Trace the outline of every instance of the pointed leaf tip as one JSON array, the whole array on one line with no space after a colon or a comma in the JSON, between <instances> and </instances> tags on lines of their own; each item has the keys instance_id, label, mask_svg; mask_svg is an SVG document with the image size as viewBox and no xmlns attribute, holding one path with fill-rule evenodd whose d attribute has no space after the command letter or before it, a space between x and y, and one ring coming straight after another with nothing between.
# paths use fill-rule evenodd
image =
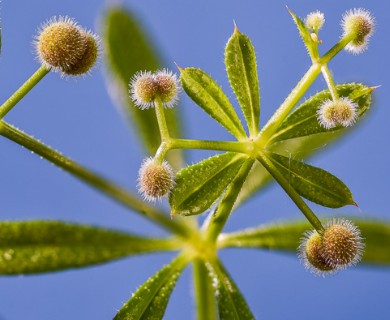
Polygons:
<instances>
[{"instance_id":1,"label":"pointed leaf tip","mask_svg":"<svg viewBox=\"0 0 390 320\"><path fill-rule=\"evenodd\" d=\"M175 61L174 63L177 68L179 72L182 72L184 69L179 66Z\"/></svg>"},{"instance_id":2,"label":"pointed leaf tip","mask_svg":"<svg viewBox=\"0 0 390 320\"><path fill-rule=\"evenodd\" d=\"M258 133L260 117L260 100L259 83L257 71L257 66L255 50L250 40L245 34L240 33L237 28L230 38L225 48L225 64L230 84L236 96L244 115L251 136L255 136Z\"/></svg>"},{"instance_id":3,"label":"pointed leaf tip","mask_svg":"<svg viewBox=\"0 0 390 320\"><path fill-rule=\"evenodd\" d=\"M344 183L339 179L325 170L280 155L275 153L269 153L270 160L275 164L280 171L288 180L291 186L298 194L307 199L320 205L331 208L338 208L355 203L352 197L352 193Z\"/></svg>"},{"instance_id":4,"label":"pointed leaf tip","mask_svg":"<svg viewBox=\"0 0 390 320\"><path fill-rule=\"evenodd\" d=\"M233 20L234 28L234 33L238 32L239 34L239 30L235 20Z\"/></svg>"}]
</instances>

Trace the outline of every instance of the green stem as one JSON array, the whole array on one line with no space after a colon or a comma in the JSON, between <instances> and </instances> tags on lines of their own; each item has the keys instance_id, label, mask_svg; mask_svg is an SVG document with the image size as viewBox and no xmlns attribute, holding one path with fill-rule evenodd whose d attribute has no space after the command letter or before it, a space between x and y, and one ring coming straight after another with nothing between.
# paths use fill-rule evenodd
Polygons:
<instances>
[{"instance_id":1,"label":"green stem","mask_svg":"<svg viewBox=\"0 0 390 320\"><path fill-rule=\"evenodd\" d=\"M222 231L229 217L233 207L241 190L242 186L245 181L247 176L251 169L254 162L254 159L248 159L242 166L220 201L217 208L211 217L206 228L205 233L205 239L213 243L215 242L218 236Z\"/></svg>"},{"instance_id":2,"label":"green stem","mask_svg":"<svg viewBox=\"0 0 390 320\"><path fill-rule=\"evenodd\" d=\"M156 100L154 102L156 114L157 119L161 137L162 142L163 141L170 138L168 137L170 137L165 116L164 108L163 106L160 98L156 98Z\"/></svg>"},{"instance_id":3,"label":"green stem","mask_svg":"<svg viewBox=\"0 0 390 320\"><path fill-rule=\"evenodd\" d=\"M301 79L285 100L277 110L259 134L256 141L263 141L265 145L270 138L297 103L302 97L321 72L321 64L313 64Z\"/></svg>"},{"instance_id":4,"label":"green stem","mask_svg":"<svg viewBox=\"0 0 390 320\"><path fill-rule=\"evenodd\" d=\"M43 64L17 91L16 91L16 92L9 97L6 102L3 103L0 107L0 119L4 118L4 116L23 98L46 74L51 70L47 69Z\"/></svg>"},{"instance_id":5,"label":"green stem","mask_svg":"<svg viewBox=\"0 0 390 320\"><path fill-rule=\"evenodd\" d=\"M318 218L303 200L299 194L293 189L288 181L280 172L274 165L270 159L262 152L258 150L258 155L257 159L267 170L280 185L293 201L302 212L315 229L321 234L324 229L321 222Z\"/></svg>"},{"instance_id":6,"label":"green stem","mask_svg":"<svg viewBox=\"0 0 390 320\"><path fill-rule=\"evenodd\" d=\"M273 134L295 106L318 76L323 66L326 66L328 62L348 44L357 35L349 34L345 36L323 56L316 61L312 65L288 96L271 118L259 134L256 140L264 146L266 146Z\"/></svg>"},{"instance_id":7,"label":"green stem","mask_svg":"<svg viewBox=\"0 0 390 320\"><path fill-rule=\"evenodd\" d=\"M37 154L71 174L77 178L117 201L127 207L148 218L152 221L163 227L167 230L171 231L181 236L188 236L191 231L181 223L177 221L171 221L167 214L163 213L134 196L127 191L106 179L87 169L30 136L14 127L4 121L0 121L0 135L1 135L21 145Z\"/></svg>"},{"instance_id":8,"label":"green stem","mask_svg":"<svg viewBox=\"0 0 390 320\"><path fill-rule=\"evenodd\" d=\"M329 90L331 94L332 98L333 101L337 101L339 98L339 96L331 72L326 64L321 67L321 71L326 82Z\"/></svg>"},{"instance_id":9,"label":"green stem","mask_svg":"<svg viewBox=\"0 0 390 320\"><path fill-rule=\"evenodd\" d=\"M216 311L216 306L214 294L214 290L211 281L212 281L209 275L209 273L203 261L197 258L193 262L194 282L195 296L196 300L197 320L217 320Z\"/></svg>"},{"instance_id":10,"label":"green stem","mask_svg":"<svg viewBox=\"0 0 390 320\"><path fill-rule=\"evenodd\" d=\"M215 150L228 151L247 154L252 152L252 144L248 142L228 141L221 141L199 140L175 139L171 139L170 144L170 149L194 149Z\"/></svg>"},{"instance_id":11,"label":"green stem","mask_svg":"<svg viewBox=\"0 0 390 320\"><path fill-rule=\"evenodd\" d=\"M163 161L166 155L169 150L169 148L166 142L167 141L165 141L161 143L155 155L154 159L160 163Z\"/></svg>"},{"instance_id":12,"label":"green stem","mask_svg":"<svg viewBox=\"0 0 390 320\"><path fill-rule=\"evenodd\" d=\"M319 63L323 65L327 64L331 59L347 46L349 42L353 40L356 36L355 34L349 34L345 36L335 45L326 53L319 59Z\"/></svg>"}]
</instances>

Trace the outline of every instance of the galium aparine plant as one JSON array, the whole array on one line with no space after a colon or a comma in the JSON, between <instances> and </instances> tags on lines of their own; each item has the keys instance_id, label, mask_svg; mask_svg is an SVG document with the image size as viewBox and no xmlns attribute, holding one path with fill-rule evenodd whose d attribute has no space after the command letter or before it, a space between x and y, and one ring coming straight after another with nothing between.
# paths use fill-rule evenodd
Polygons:
<instances>
[{"instance_id":1,"label":"galium aparine plant","mask_svg":"<svg viewBox=\"0 0 390 320\"><path fill-rule=\"evenodd\" d=\"M144 143L154 147L153 156L145 158L139 170L138 189L143 199L82 166L9 124L2 118L51 70L65 76L76 76L89 73L99 57L99 38L68 17L52 18L41 27L34 44L41 66L35 74L0 107L0 135L27 148L81 180L170 232L172 237L156 239L88 226L52 221L0 222L0 239L5 245L0 250L0 273L5 274L28 274L83 267L139 253L166 251L177 251L179 255L137 289L116 315L114 319L162 319L171 293L180 274L188 264L193 264L196 302L198 319L255 319L248 305L218 257L218 250L233 247L265 248L263 238L273 238L273 249L294 250L298 247L298 255L306 268L316 275L326 276L356 264L361 260L371 262L382 259L379 248L366 257L362 249L370 253L370 237L376 237L380 223L341 218L319 219L304 199L329 208L337 208L356 204L348 187L338 178L324 170L290 158L281 149L295 139L305 138L308 145L315 146L320 133L325 144L334 139L333 132L341 135L350 127L356 125L370 107L373 88L363 84L351 83L336 85L328 64L343 49L355 54L364 52L375 28L375 23L371 13L364 9L354 9L342 16L342 38L324 54L320 55L319 45L323 45L319 32L324 28L325 16L321 11L311 12L303 21L289 10L313 64L264 127L260 127L260 99L255 50L250 39L236 27L225 48L225 65L229 81L245 119L245 127L230 100L213 78L201 69L192 67L178 67L180 78L169 69L139 70L129 76L124 91L131 105L128 111L136 115L134 124L156 130L160 138L157 143L148 136L140 136ZM267 182L271 176L284 190L303 214L307 222L267 225L231 233L222 233L230 214ZM178 105L181 90L235 138L230 141L184 139L173 133L178 118L174 107ZM122 28L117 32L127 32L122 27L135 28L127 15L115 8L109 16L110 27L106 35L106 52L109 66L113 65L115 51L111 47L110 34L119 20ZM183 162L182 153L174 151L187 149L215 150L219 153L192 165L177 166ZM328 87L297 106L312 84L322 74ZM171 216L152 203L165 197L169 201ZM209 217L199 229L190 217L207 212ZM150 54L139 42L138 56L147 59ZM289 149L299 153L300 144L292 144ZM279 241L286 235L292 240L286 244ZM70 249L76 244L86 249L77 251ZM139 36L138 31L131 33L133 37ZM18 255L19 250L25 250L23 255Z\"/></svg>"}]
</instances>

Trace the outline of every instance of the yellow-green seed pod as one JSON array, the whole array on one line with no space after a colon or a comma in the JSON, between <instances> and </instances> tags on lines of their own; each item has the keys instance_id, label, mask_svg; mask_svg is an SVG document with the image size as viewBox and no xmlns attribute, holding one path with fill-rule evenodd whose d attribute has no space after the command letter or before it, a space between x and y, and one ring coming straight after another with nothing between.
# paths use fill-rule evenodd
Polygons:
<instances>
[{"instance_id":1,"label":"yellow-green seed pod","mask_svg":"<svg viewBox=\"0 0 390 320\"><path fill-rule=\"evenodd\" d=\"M161 101L164 106L169 108L174 106L177 101L178 97L179 89L178 80L176 75L170 71L164 69L159 71L154 75L154 79L157 86L157 95L161 100Z\"/></svg>"},{"instance_id":2,"label":"yellow-green seed pod","mask_svg":"<svg viewBox=\"0 0 390 320\"><path fill-rule=\"evenodd\" d=\"M333 128L339 125L346 127L353 125L356 121L358 114L358 105L350 99L346 97L342 97L335 101L327 100L322 103L318 109L317 113L317 117L320 124L324 127L328 129Z\"/></svg>"},{"instance_id":3,"label":"yellow-green seed pod","mask_svg":"<svg viewBox=\"0 0 390 320\"><path fill-rule=\"evenodd\" d=\"M68 75L76 76L88 73L97 61L99 52L99 41L98 37L94 34L85 30L81 30L81 34L85 41L85 48L83 56L74 63L70 65L66 68L64 68L63 72Z\"/></svg>"},{"instance_id":4,"label":"yellow-green seed pod","mask_svg":"<svg viewBox=\"0 0 390 320\"><path fill-rule=\"evenodd\" d=\"M161 163L157 163L154 158L147 158L143 162L139 171L139 177L138 181L139 191L144 197L147 201L154 201L163 197L169 193L172 188L174 184L174 176L173 171L170 165L165 161Z\"/></svg>"},{"instance_id":5,"label":"yellow-green seed pod","mask_svg":"<svg viewBox=\"0 0 390 320\"><path fill-rule=\"evenodd\" d=\"M163 106L169 108L174 106L178 99L180 88L177 77L175 74L170 71L163 69L153 74L148 71L142 71L135 74L129 85L130 87L130 96L136 106L142 109L147 109L153 107L156 99L160 100Z\"/></svg>"},{"instance_id":6,"label":"yellow-green seed pod","mask_svg":"<svg viewBox=\"0 0 390 320\"><path fill-rule=\"evenodd\" d=\"M301 243L298 250L298 255L300 259L303 263L306 269L315 274L325 276L325 275L333 273L337 271L335 266L330 265L324 257L323 253L322 236L313 230L303 235L305 236L301 239Z\"/></svg>"},{"instance_id":7,"label":"yellow-green seed pod","mask_svg":"<svg viewBox=\"0 0 390 320\"><path fill-rule=\"evenodd\" d=\"M154 106L154 101L156 97L158 89L154 79L154 75L150 72L146 71L142 71L136 73L133 78L130 82L129 87L130 85L130 95L135 105L141 109L147 109Z\"/></svg>"},{"instance_id":8,"label":"yellow-green seed pod","mask_svg":"<svg viewBox=\"0 0 390 320\"><path fill-rule=\"evenodd\" d=\"M323 26L325 22L324 14L319 11L315 11L308 14L305 20L305 23L306 27L314 31L314 32L318 32Z\"/></svg>"},{"instance_id":9,"label":"yellow-green seed pod","mask_svg":"<svg viewBox=\"0 0 390 320\"><path fill-rule=\"evenodd\" d=\"M353 40L344 48L354 54L358 54L366 50L368 43L369 39L373 33L375 26L375 22L373 17L369 11L359 8L361 9L354 9L349 11L344 15L341 23L343 30L343 36L351 34L354 36Z\"/></svg>"},{"instance_id":10,"label":"yellow-green seed pod","mask_svg":"<svg viewBox=\"0 0 390 320\"><path fill-rule=\"evenodd\" d=\"M84 55L86 44L85 38L80 31L80 29L75 21L67 17L54 17L44 24L40 30L39 34L36 38L35 45L39 60L49 68L62 72L79 61Z\"/></svg>"},{"instance_id":11,"label":"yellow-green seed pod","mask_svg":"<svg viewBox=\"0 0 390 320\"><path fill-rule=\"evenodd\" d=\"M322 245L323 255L327 263L335 268L342 269L355 264L360 261L364 246L359 229L348 220L340 219L334 219L327 224L322 236Z\"/></svg>"}]
</instances>

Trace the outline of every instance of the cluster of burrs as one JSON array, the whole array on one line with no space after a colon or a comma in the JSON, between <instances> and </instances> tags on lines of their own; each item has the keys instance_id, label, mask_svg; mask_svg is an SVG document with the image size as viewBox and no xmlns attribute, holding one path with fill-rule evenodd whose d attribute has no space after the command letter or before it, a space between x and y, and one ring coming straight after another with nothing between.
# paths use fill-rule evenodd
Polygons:
<instances>
[{"instance_id":1,"label":"cluster of burrs","mask_svg":"<svg viewBox=\"0 0 390 320\"><path fill-rule=\"evenodd\" d=\"M130 82L130 95L136 106L142 109L154 108L156 103L160 103L162 107L173 108L178 100L178 96L180 89L177 76L170 71L163 69L154 73L146 71L137 73ZM174 175L173 170L167 161L154 158L146 158L143 162L139 171L139 175L138 184L140 192L147 201L154 201L163 197L168 194L174 185Z\"/></svg>"},{"instance_id":2,"label":"cluster of burrs","mask_svg":"<svg viewBox=\"0 0 390 320\"><path fill-rule=\"evenodd\" d=\"M353 54L359 54L363 52L367 49L370 38L374 32L375 22L370 12L364 9L354 9L349 11L343 16L341 24L343 31L342 37L349 36L352 38L345 48L349 52ZM347 127L352 125L356 122L358 115L358 105L347 97L338 98L337 93L333 94L331 89L332 96L332 100L326 100L318 107L317 114L318 120L321 125L327 129L333 128L337 126L342 126ZM314 42L321 43L321 40L318 39L318 32L324 24L325 20L323 13L317 11L309 14L305 20L306 27L312 31L311 36Z\"/></svg>"},{"instance_id":3,"label":"cluster of burrs","mask_svg":"<svg viewBox=\"0 0 390 320\"><path fill-rule=\"evenodd\" d=\"M361 259L364 246L359 229L350 221L343 219L334 219L329 221L322 230L314 230L305 234L299 247L299 256L306 268L318 275L331 274L355 264ZM171 72L164 69L153 73L146 71L137 73L130 82L130 95L135 105L141 109L156 108L173 107L177 101L180 89L177 76ZM159 157L155 156L144 160L139 171L139 190L146 200L154 201L168 195L175 183L173 170L167 162ZM358 105L347 97L339 97L328 69L324 73L331 95L331 99L327 99L318 107L317 114L318 122L327 129L339 126L348 127L355 123L358 117ZM353 9L344 15L341 23L343 30L342 39L348 39L348 44L344 46L346 50L354 54L358 54L366 50L370 38L374 30L374 20L370 13L363 9ZM311 32L310 36L312 41L317 45L321 43L318 33L323 26L325 21L323 13L317 11L309 14L305 20L306 28Z\"/></svg>"},{"instance_id":4,"label":"cluster of burrs","mask_svg":"<svg viewBox=\"0 0 390 320\"><path fill-rule=\"evenodd\" d=\"M97 60L99 53L99 40L98 36L86 29L80 26L72 19L68 17L60 17L53 17L41 26L34 42L38 60L48 69L59 72L63 75L70 76L77 76L85 74L89 72Z\"/></svg>"}]
</instances>

